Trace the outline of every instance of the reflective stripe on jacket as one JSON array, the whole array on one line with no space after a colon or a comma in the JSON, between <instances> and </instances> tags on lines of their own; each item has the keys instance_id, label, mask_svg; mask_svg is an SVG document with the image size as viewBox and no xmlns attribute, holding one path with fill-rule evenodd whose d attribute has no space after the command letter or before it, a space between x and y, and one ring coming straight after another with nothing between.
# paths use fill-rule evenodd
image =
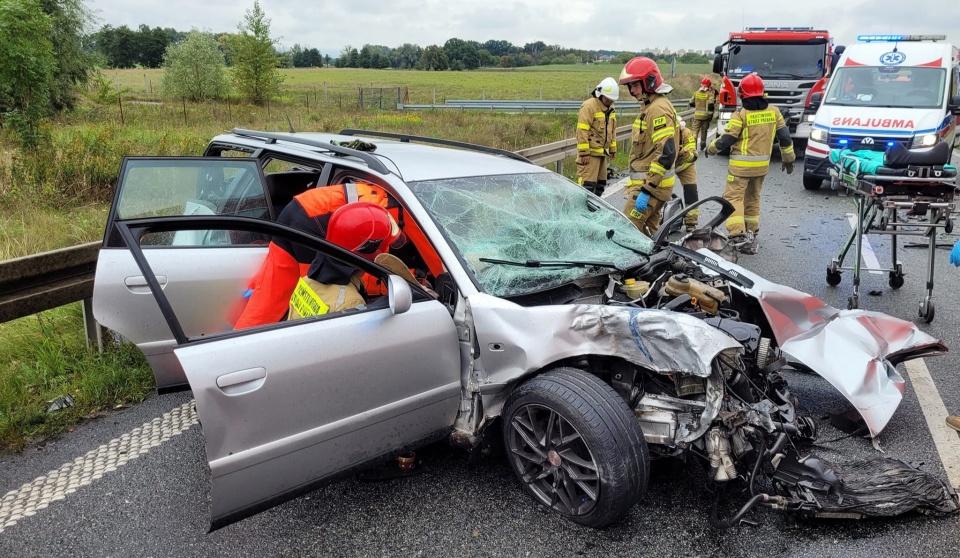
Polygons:
<instances>
[{"instance_id":1,"label":"reflective stripe on jacket","mask_svg":"<svg viewBox=\"0 0 960 558\"><path fill-rule=\"evenodd\" d=\"M597 156L607 155L613 157L616 153L616 115L613 105L606 107L598 97L591 97L582 104L578 114L578 120L576 133L578 156L592 155Z\"/></svg>"},{"instance_id":2,"label":"reflective stripe on jacket","mask_svg":"<svg viewBox=\"0 0 960 558\"><path fill-rule=\"evenodd\" d=\"M774 141L778 138L783 162L791 162L795 160L792 142L784 120L778 108L769 104L764 110L749 110L742 107L734 113L723 136L713 143L718 144L731 143L728 169L730 174L741 177L763 176L767 174Z\"/></svg>"},{"instance_id":3,"label":"reflective stripe on jacket","mask_svg":"<svg viewBox=\"0 0 960 558\"><path fill-rule=\"evenodd\" d=\"M708 120L712 119L717 96L717 91L711 87L707 88L701 87L694 94L690 101L689 105L695 109L694 118L698 120Z\"/></svg>"},{"instance_id":4,"label":"reflective stripe on jacket","mask_svg":"<svg viewBox=\"0 0 960 558\"><path fill-rule=\"evenodd\" d=\"M641 185L650 195L664 201L670 198L675 178L675 167L680 140L679 118L674 107L666 96L654 93L649 95L643 110L633 123L632 138L633 143L630 154L630 180L628 186Z\"/></svg>"}]
</instances>

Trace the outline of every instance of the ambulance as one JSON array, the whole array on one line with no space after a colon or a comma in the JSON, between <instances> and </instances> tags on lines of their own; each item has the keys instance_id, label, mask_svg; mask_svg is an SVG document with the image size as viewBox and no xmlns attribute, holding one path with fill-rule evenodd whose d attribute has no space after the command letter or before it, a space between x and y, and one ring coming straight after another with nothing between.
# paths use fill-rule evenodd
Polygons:
<instances>
[{"instance_id":1,"label":"ambulance","mask_svg":"<svg viewBox=\"0 0 960 558\"><path fill-rule=\"evenodd\" d=\"M841 148L882 150L899 143L912 150L928 150L938 142L947 142L955 147L960 139L956 129L960 122L960 71L960 52L941 35L864 35L843 52L824 92L811 94L811 105L817 107L805 155L803 181L804 189L818 190L828 175L830 149Z\"/></svg>"}]
</instances>

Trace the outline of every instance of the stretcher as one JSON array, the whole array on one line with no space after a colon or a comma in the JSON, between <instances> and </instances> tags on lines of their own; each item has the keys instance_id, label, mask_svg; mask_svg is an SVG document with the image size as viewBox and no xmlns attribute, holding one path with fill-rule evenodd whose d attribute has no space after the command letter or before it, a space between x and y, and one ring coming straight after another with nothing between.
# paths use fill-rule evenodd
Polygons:
<instances>
[{"instance_id":1,"label":"stretcher","mask_svg":"<svg viewBox=\"0 0 960 558\"><path fill-rule=\"evenodd\" d=\"M919 303L918 316L928 323L934 319L935 309L932 299L937 232L941 229L950 234L953 229L954 197L957 192L957 169L949 164L951 153L949 145L942 143L923 153L910 152L898 142L885 151L834 149L830 153L831 168L829 172L834 185L843 188L853 196L857 205L856 225L837 256L828 264L826 282L834 287L841 283L841 271L853 271L853 294L848 298L847 309L859 308L860 273L864 271L888 272L888 284L893 289L899 289L904 283L904 269L897 257L899 235L926 237L927 259L926 295ZM891 267L869 268L862 266L863 236L870 234L891 236ZM852 265L843 265L851 246L856 246ZM914 217L909 220L903 219L898 215L902 211Z\"/></svg>"}]
</instances>

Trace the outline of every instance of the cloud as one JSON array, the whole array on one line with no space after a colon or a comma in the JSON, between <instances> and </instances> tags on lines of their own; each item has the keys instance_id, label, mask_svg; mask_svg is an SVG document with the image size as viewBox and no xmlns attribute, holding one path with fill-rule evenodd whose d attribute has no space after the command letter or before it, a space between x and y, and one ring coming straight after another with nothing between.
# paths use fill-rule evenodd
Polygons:
<instances>
[{"instance_id":1,"label":"cloud","mask_svg":"<svg viewBox=\"0 0 960 558\"><path fill-rule=\"evenodd\" d=\"M803 0L804 12L799 14L769 0L743 0L734 7L711 0L647 0L641 3L604 3L593 0L502 0L496 3L485 0L446 0L336 1L262 0L260 5L271 22L271 33L285 48L297 43L336 55L347 44L358 47L368 43L395 47L407 42L425 46L444 43L450 38L481 41L506 40L518 46L537 40L570 48L635 51L656 47L678 49L710 50L725 40L730 32L749 26L808 26L829 30L837 44L850 44L858 34L884 33L945 34L956 44L960 43L960 13L954 0L924 0L922 4L897 0L860 0L851 4L828 0ZM196 28L222 32L234 32L254 1L216 0L141 0L87 0L103 24L173 28L184 32Z\"/></svg>"}]
</instances>

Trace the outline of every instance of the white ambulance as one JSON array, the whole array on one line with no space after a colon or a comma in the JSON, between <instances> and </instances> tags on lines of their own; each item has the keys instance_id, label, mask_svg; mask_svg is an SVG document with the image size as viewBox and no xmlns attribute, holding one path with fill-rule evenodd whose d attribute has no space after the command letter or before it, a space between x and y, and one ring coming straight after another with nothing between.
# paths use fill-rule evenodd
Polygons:
<instances>
[{"instance_id":1,"label":"white ambulance","mask_svg":"<svg viewBox=\"0 0 960 558\"><path fill-rule=\"evenodd\" d=\"M957 128L960 123L960 81L958 49L945 41L945 36L923 35L870 35L858 37L858 42L845 48L823 94L816 93L811 96L811 105L818 105L805 155L803 185L806 190L817 190L828 176L828 157L830 149L847 147L857 149L867 148L882 150L898 142L912 150L925 150L940 142L948 142L955 146L960 139Z\"/></svg>"}]
</instances>

